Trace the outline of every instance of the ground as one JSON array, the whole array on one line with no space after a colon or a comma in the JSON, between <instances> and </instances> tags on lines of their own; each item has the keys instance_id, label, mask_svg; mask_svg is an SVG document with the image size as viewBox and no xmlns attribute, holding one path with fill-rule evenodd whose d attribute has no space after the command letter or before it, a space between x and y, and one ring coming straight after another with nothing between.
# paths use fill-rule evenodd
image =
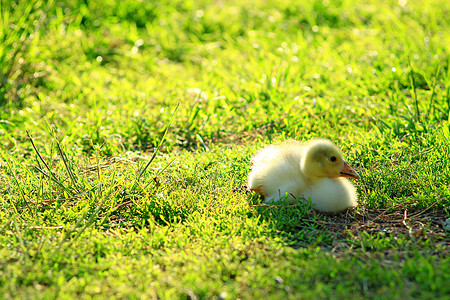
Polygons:
<instances>
[{"instance_id":1,"label":"ground","mask_svg":"<svg viewBox=\"0 0 450 300\"><path fill-rule=\"evenodd\" d=\"M450 293L450 237L442 225L450 217L449 160L450 77L449 72L449 2L444 0L416 1L199 1L48 1L1 1L0 34L0 211L0 293L6 298L211 298L230 299L277 298L309 299L334 298L445 299ZM359 193L358 207L339 214L323 214L304 204L266 206L259 197L244 190L252 157L261 147L288 139L305 140L315 137L331 138L342 150L345 158L361 174L361 180L352 180Z\"/></svg>"}]
</instances>

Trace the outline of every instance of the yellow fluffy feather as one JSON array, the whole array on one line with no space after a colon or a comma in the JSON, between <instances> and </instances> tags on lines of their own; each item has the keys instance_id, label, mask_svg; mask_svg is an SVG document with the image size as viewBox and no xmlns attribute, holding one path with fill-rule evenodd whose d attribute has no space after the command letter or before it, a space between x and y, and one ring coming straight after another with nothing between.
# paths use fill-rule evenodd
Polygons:
<instances>
[{"instance_id":1,"label":"yellow fluffy feather","mask_svg":"<svg viewBox=\"0 0 450 300\"><path fill-rule=\"evenodd\" d=\"M338 212L357 205L357 194L356 189L350 181L343 177L359 178L359 176L344 160L341 152L334 143L326 139L314 139L304 144L296 141L288 141L278 145L272 145L264 149L252 158L253 165L249 176L248 185L250 189L264 195L266 203L284 200L286 196L292 203L297 199L311 200L314 208L323 212Z\"/></svg>"}]
</instances>

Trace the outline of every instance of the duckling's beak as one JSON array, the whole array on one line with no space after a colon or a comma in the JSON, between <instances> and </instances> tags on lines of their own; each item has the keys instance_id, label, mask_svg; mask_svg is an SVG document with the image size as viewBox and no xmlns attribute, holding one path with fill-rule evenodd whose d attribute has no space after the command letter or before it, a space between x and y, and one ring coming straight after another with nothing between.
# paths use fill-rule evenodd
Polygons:
<instances>
[{"instance_id":1,"label":"duckling's beak","mask_svg":"<svg viewBox=\"0 0 450 300\"><path fill-rule=\"evenodd\" d=\"M348 163L344 161L344 167L342 171L340 173L340 177L350 177L356 179L360 179L360 177L358 173L349 165L348 164Z\"/></svg>"}]
</instances>

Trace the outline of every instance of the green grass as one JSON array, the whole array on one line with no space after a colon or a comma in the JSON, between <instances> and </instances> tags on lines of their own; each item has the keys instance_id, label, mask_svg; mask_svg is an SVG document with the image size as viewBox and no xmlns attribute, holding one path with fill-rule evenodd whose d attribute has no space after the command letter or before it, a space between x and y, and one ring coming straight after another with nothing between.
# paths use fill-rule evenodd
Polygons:
<instances>
[{"instance_id":1,"label":"green grass","mask_svg":"<svg viewBox=\"0 0 450 300\"><path fill-rule=\"evenodd\" d=\"M210 298L233 299L266 298L321 299L336 298L443 299L450 294L450 235L442 230L442 222L450 216L450 140L449 1L261 1L135 1L4 1L0 3L0 293L7 298ZM357 209L336 215L322 215L302 205L263 206L260 198L235 189L246 182L251 158L262 146L289 138L305 140L318 136L333 139L362 177L355 183L360 197Z\"/></svg>"}]
</instances>

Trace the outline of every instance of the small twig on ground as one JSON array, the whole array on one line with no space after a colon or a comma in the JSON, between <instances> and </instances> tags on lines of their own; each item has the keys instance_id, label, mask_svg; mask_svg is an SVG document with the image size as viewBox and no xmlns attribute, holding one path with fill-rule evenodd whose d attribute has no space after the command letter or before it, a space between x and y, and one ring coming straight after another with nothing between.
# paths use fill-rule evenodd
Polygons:
<instances>
[{"instance_id":1,"label":"small twig on ground","mask_svg":"<svg viewBox=\"0 0 450 300\"><path fill-rule=\"evenodd\" d=\"M406 223L407 215L407 209L404 210L404 214L403 218L402 223L405 227L409 229L409 227Z\"/></svg>"},{"instance_id":2,"label":"small twig on ground","mask_svg":"<svg viewBox=\"0 0 450 300\"><path fill-rule=\"evenodd\" d=\"M30 229L62 229L65 227L61 225L59 226L35 226L27 227Z\"/></svg>"}]
</instances>

